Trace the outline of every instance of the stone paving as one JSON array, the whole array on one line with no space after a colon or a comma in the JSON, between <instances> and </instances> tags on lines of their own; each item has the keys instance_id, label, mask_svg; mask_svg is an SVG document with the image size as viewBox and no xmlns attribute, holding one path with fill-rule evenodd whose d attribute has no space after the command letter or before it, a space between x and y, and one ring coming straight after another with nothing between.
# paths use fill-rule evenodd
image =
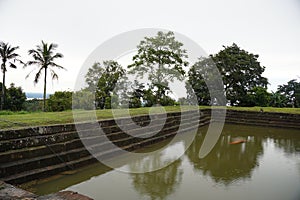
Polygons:
<instances>
[{"instance_id":1,"label":"stone paving","mask_svg":"<svg viewBox=\"0 0 300 200\"><path fill-rule=\"evenodd\" d=\"M39 196L32 193L16 187L7 183L0 181L0 199L3 200L94 200L90 198L72 191L65 191L47 195L45 196Z\"/></svg>"}]
</instances>

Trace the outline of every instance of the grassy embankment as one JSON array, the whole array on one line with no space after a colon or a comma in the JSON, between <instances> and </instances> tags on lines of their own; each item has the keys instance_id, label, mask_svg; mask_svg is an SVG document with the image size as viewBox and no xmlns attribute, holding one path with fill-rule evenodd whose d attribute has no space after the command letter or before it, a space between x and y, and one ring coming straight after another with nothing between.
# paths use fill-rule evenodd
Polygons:
<instances>
[{"instance_id":1,"label":"grassy embankment","mask_svg":"<svg viewBox=\"0 0 300 200\"><path fill-rule=\"evenodd\" d=\"M10 112L4 111L0 112L0 129L6 129L22 127L26 127L42 125L56 124L73 123L74 121L73 117L73 113L70 109L70 111L56 112L35 112L31 113L25 112ZM111 110L97 110L96 115L98 120L105 119L109 119L109 118L126 116L125 113L119 113L116 115L112 114ZM278 108L264 107L263 110L265 112L276 112L287 113L300 114L300 108ZM149 108L138 108L136 109L130 109L130 114L131 116L147 114L149 113ZM261 107L228 107L227 109L239 110L246 111L260 111ZM82 119L87 120L89 119L92 111L76 111L76 116L78 116ZM176 106L167 106L169 107L164 107L167 112L176 112L180 111L180 107ZM202 107L201 105L200 109L209 108L211 107ZM156 112L161 112L157 110Z\"/></svg>"}]
</instances>

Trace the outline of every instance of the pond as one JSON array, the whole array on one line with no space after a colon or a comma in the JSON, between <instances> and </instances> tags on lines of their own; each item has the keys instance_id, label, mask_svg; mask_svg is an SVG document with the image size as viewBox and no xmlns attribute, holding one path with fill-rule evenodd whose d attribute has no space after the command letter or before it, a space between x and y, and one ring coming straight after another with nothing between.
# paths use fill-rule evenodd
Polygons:
<instances>
[{"instance_id":1,"label":"pond","mask_svg":"<svg viewBox=\"0 0 300 200\"><path fill-rule=\"evenodd\" d=\"M227 124L224 128L221 136L211 152L205 158L199 159L199 151L205 135L207 127L200 128L195 140L182 157L161 170L140 174L126 173L103 166L99 163L82 168L72 173L56 176L36 182L30 189L38 194L45 194L63 190L72 190L96 199L121 199L125 200L140 199L170 199L174 200L191 199L213 199L230 200L234 199L295 200L300 199L300 130L250 126L233 125ZM136 160L120 167L132 168L136 167L147 168L143 162ZM175 151L179 148L184 148L185 142L184 140L167 148L169 152ZM246 142L238 144L230 144L233 138L244 138ZM163 142L144 149L141 151L150 151L167 142ZM154 156L147 159L152 159L156 162L163 162L161 156Z\"/></svg>"}]
</instances>

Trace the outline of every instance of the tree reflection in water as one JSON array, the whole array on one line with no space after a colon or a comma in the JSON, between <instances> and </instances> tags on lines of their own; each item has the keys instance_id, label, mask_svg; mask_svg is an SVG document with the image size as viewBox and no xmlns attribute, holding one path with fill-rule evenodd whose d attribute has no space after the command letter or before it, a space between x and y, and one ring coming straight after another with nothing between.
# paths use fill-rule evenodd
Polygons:
<instances>
[{"instance_id":1,"label":"tree reflection in water","mask_svg":"<svg viewBox=\"0 0 300 200\"><path fill-rule=\"evenodd\" d=\"M201 128L196 136L194 141L185 153L185 155L196 171L210 177L215 183L227 186L240 181L250 180L252 176L254 169L259 166L260 159L263 155L265 145L274 145L274 148L285 152L290 155L300 153L300 130L295 130L249 126L227 125L224 128L221 136L212 150L207 156L202 159L199 158L199 151L205 136L207 127ZM140 174L131 174L132 182L135 189L141 196L145 196L151 199L166 199L170 194L174 193L181 183L183 171L182 164L182 158L160 170L148 173ZM156 165L165 161L162 155L155 154L148 157L146 162L142 159L137 161L130 165L133 171L147 171ZM240 144L230 144L233 139L238 137L245 138L247 142Z\"/></svg>"},{"instance_id":2,"label":"tree reflection in water","mask_svg":"<svg viewBox=\"0 0 300 200\"><path fill-rule=\"evenodd\" d=\"M179 159L174 162L166 167L156 171L138 174L131 174L132 184L137 192L139 192L141 196L147 196L151 199L166 199L166 197L175 192L176 188L181 184L182 178L183 169L180 167L183 160ZM139 160L134 163L130 165L130 168L135 171L142 171L134 169L137 167L145 169L146 171L150 171L147 169L156 163L163 162L162 156L155 154L153 156L149 156L148 159L149 162L144 162L141 160Z\"/></svg>"},{"instance_id":3,"label":"tree reflection in water","mask_svg":"<svg viewBox=\"0 0 300 200\"><path fill-rule=\"evenodd\" d=\"M291 156L294 154L300 154L300 131L297 133L288 134L283 134L273 133L273 138L275 146L276 147L282 149L286 154L286 156Z\"/></svg>"},{"instance_id":4,"label":"tree reflection in water","mask_svg":"<svg viewBox=\"0 0 300 200\"><path fill-rule=\"evenodd\" d=\"M223 131L221 136L216 144L213 149L205 158L201 159L198 157L198 153L203 142L206 133L205 129L200 129L201 133L196 136L194 142L186 152L187 156L193 165L195 170L201 171L204 175L208 175L217 183L228 185L240 179L244 179L251 178L252 170L259 164L258 160L259 156L263 154L263 138L258 136L251 136L252 134L246 133L250 131L245 130L246 132L242 132L235 130L230 129L232 126L226 126ZM247 136L247 142L240 144L235 144L233 145L229 144L233 138L238 137L243 137Z\"/></svg>"}]
</instances>

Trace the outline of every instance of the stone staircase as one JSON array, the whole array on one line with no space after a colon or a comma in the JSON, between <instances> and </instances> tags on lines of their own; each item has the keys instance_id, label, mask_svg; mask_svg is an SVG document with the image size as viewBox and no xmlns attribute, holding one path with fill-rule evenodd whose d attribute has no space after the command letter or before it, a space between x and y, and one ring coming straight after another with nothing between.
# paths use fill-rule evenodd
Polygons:
<instances>
[{"instance_id":1,"label":"stone staircase","mask_svg":"<svg viewBox=\"0 0 300 200\"><path fill-rule=\"evenodd\" d=\"M261 126L290 128L300 129L300 115L295 114L281 113L259 112L252 112L248 111L248 112L243 111L227 110L226 117L226 123L248 125Z\"/></svg>"},{"instance_id":2,"label":"stone staircase","mask_svg":"<svg viewBox=\"0 0 300 200\"><path fill-rule=\"evenodd\" d=\"M161 123L161 115L155 115L154 122L152 127L147 127L146 131L140 131L137 129L129 129L136 124L144 127L150 123L150 116L142 116L132 117L134 123L128 119L120 119L130 131L131 135L127 134L118 127L115 120L105 120L97 122L104 132L100 135L98 130L89 125L89 123L83 124L83 128L79 131L74 124L58 125L12 130L0 131L0 180L14 184L18 184L45 177L51 176L67 170L72 170L82 166L90 164L98 161L89 152L82 142L89 142L89 148L98 151L97 158L108 159L120 154L121 150L132 151L145 146L173 137L177 134L197 129L198 125L207 125L210 121L209 111L202 112L200 119L198 113L189 111L181 113L168 113L166 122L158 133L152 131ZM178 131L179 125L181 132ZM80 138L79 135L84 136Z\"/></svg>"}]
</instances>

